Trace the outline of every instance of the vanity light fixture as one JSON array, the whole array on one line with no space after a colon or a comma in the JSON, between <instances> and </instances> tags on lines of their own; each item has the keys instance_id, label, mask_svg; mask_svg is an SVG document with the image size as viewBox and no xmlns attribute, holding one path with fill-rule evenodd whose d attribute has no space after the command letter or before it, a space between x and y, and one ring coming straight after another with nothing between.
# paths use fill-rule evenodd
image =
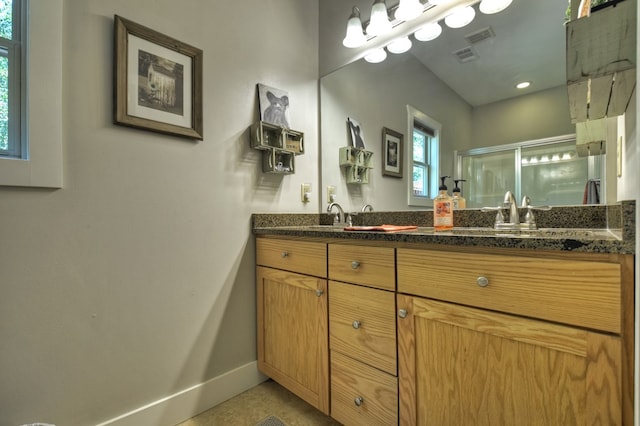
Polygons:
<instances>
[{"instance_id":1,"label":"vanity light fixture","mask_svg":"<svg viewBox=\"0 0 640 426\"><path fill-rule=\"evenodd\" d=\"M363 32L363 28L358 7L354 6L352 13L348 21L346 35L343 41L343 46L350 48L354 48L359 47L365 44L367 40Z\"/></svg>"},{"instance_id":2,"label":"vanity light fixture","mask_svg":"<svg viewBox=\"0 0 640 426\"><path fill-rule=\"evenodd\" d=\"M518 89L523 89L528 88L531 84L531 82L529 81L524 81L519 83L514 86Z\"/></svg>"},{"instance_id":3,"label":"vanity light fixture","mask_svg":"<svg viewBox=\"0 0 640 426\"><path fill-rule=\"evenodd\" d=\"M493 14L498 13L502 11L508 7L512 2L512 0L483 0L480 2L479 9L483 14Z\"/></svg>"},{"instance_id":4,"label":"vanity light fixture","mask_svg":"<svg viewBox=\"0 0 640 426\"><path fill-rule=\"evenodd\" d=\"M400 0L399 5L394 14L395 19L402 21L409 21L416 18L422 14L423 10L423 6L419 0Z\"/></svg>"},{"instance_id":5,"label":"vanity light fixture","mask_svg":"<svg viewBox=\"0 0 640 426\"><path fill-rule=\"evenodd\" d=\"M425 25L420 28L414 33L414 37L420 41L428 41L436 39L443 31L441 26L437 22L433 22Z\"/></svg>"},{"instance_id":6,"label":"vanity light fixture","mask_svg":"<svg viewBox=\"0 0 640 426\"><path fill-rule=\"evenodd\" d=\"M367 62L372 63L379 63L385 60L387 56L387 54L384 48L379 48L371 51L364 56L364 58Z\"/></svg>"},{"instance_id":7,"label":"vanity light fixture","mask_svg":"<svg viewBox=\"0 0 640 426\"><path fill-rule=\"evenodd\" d=\"M410 39L406 36L393 40L387 47L390 53L399 54L403 53L407 51L412 47L412 43Z\"/></svg>"},{"instance_id":8,"label":"vanity light fixture","mask_svg":"<svg viewBox=\"0 0 640 426\"><path fill-rule=\"evenodd\" d=\"M371 14L371 18L366 30L367 35L372 36L378 36L384 34L388 32L392 29L392 25L389 19L387 8L384 0L375 0L373 4Z\"/></svg>"},{"instance_id":9,"label":"vanity light fixture","mask_svg":"<svg viewBox=\"0 0 640 426\"><path fill-rule=\"evenodd\" d=\"M449 15L445 17L445 23L448 27L453 28L461 28L467 25L472 22L475 16L475 9L471 6L467 6L460 8L456 9Z\"/></svg>"},{"instance_id":10,"label":"vanity light fixture","mask_svg":"<svg viewBox=\"0 0 640 426\"><path fill-rule=\"evenodd\" d=\"M443 5L451 2L453 0L429 0L429 3L433 5Z\"/></svg>"}]
</instances>

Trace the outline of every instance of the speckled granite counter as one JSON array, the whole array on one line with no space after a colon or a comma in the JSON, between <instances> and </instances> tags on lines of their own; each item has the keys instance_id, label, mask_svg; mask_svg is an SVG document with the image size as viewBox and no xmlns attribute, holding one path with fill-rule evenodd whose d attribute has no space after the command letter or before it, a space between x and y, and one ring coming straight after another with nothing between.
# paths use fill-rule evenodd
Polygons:
<instances>
[{"instance_id":1,"label":"speckled granite counter","mask_svg":"<svg viewBox=\"0 0 640 426\"><path fill-rule=\"evenodd\" d=\"M454 231L436 232L432 229L433 217L431 210L415 211L358 213L353 215L353 225L378 225L385 224L418 226L417 230L398 232L346 231L341 227L332 227L333 214L254 214L251 220L254 235L272 235L378 241L403 242L537 250L552 250L606 253L635 254L635 201L626 201L619 204L604 206L581 206L555 207L548 211L536 211L536 221L541 231L504 232L491 230L495 213L486 213L474 208L454 212ZM521 221L525 212L521 209Z\"/></svg>"}]
</instances>

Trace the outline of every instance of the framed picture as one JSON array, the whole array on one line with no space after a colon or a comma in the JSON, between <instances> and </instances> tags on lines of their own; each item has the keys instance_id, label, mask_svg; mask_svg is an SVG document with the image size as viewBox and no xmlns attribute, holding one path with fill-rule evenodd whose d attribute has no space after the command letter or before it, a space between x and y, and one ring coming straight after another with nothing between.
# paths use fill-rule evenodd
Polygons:
<instances>
[{"instance_id":1,"label":"framed picture","mask_svg":"<svg viewBox=\"0 0 640 426\"><path fill-rule=\"evenodd\" d=\"M360 124L357 120L352 117L348 117L347 120L348 127L351 139L351 146L360 149L365 149L365 145L364 140L362 134L362 129Z\"/></svg>"},{"instance_id":2,"label":"framed picture","mask_svg":"<svg viewBox=\"0 0 640 426\"><path fill-rule=\"evenodd\" d=\"M116 15L114 21L114 124L145 129L166 134L201 140L203 139L202 87L203 71L203 54L201 50Z\"/></svg>"},{"instance_id":3,"label":"framed picture","mask_svg":"<svg viewBox=\"0 0 640 426\"><path fill-rule=\"evenodd\" d=\"M288 129L290 128L289 109L289 97L287 92L282 90L267 86L262 84L258 84L259 102L261 116L261 120Z\"/></svg>"},{"instance_id":4,"label":"framed picture","mask_svg":"<svg viewBox=\"0 0 640 426\"><path fill-rule=\"evenodd\" d=\"M383 163L382 174L385 176L402 177L402 165L403 161L402 157L403 151L403 135L400 133L387 128L383 126L382 133L382 149L383 157L382 155Z\"/></svg>"}]
</instances>

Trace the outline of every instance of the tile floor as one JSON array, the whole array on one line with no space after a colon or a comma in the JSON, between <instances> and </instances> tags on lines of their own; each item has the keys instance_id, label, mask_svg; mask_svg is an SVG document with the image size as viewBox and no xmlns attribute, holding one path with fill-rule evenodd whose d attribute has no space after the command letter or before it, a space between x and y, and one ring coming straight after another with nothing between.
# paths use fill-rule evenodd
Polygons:
<instances>
[{"instance_id":1,"label":"tile floor","mask_svg":"<svg viewBox=\"0 0 640 426\"><path fill-rule=\"evenodd\" d=\"M287 426L339 426L339 423L319 411L272 380L268 380L259 385L244 392L176 426L254 426L269 416L276 416Z\"/></svg>"}]
</instances>

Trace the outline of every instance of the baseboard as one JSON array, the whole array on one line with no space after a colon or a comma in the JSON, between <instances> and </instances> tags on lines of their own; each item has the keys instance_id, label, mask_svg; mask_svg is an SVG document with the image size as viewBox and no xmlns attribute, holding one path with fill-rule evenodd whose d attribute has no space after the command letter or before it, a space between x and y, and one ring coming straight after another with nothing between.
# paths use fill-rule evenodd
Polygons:
<instances>
[{"instance_id":1,"label":"baseboard","mask_svg":"<svg viewBox=\"0 0 640 426\"><path fill-rule=\"evenodd\" d=\"M172 426L188 419L228 399L253 387L266 380L266 376L262 375L257 368L257 361L253 361L217 377L178 392L102 423L96 426L137 426L141 425Z\"/></svg>"}]
</instances>

